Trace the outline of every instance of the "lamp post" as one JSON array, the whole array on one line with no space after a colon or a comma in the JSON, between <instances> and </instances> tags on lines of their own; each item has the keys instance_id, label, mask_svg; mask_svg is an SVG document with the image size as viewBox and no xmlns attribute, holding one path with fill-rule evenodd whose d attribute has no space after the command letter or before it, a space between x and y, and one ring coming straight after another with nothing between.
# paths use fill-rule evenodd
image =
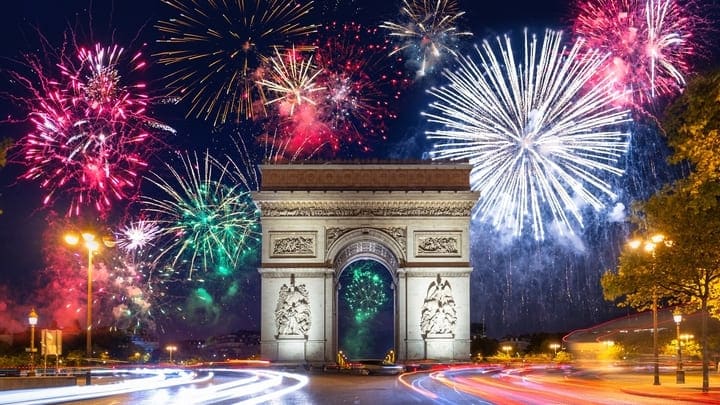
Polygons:
<instances>
[{"instance_id":1,"label":"lamp post","mask_svg":"<svg viewBox=\"0 0 720 405\"><path fill-rule=\"evenodd\" d=\"M166 349L169 353L169 362L172 363L173 361L173 352L177 351L177 346L173 345L169 345L165 347L167 348Z\"/></svg>"},{"instance_id":2,"label":"lamp post","mask_svg":"<svg viewBox=\"0 0 720 405\"><path fill-rule=\"evenodd\" d=\"M94 234L86 232L81 234L84 246L87 250L88 254L87 277L87 292L86 331L86 356L88 363L92 357L92 302L92 286L93 260L93 253L99 249L99 245ZM70 245L75 246L80 242L80 236L73 234L65 234L65 242Z\"/></svg>"},{"instance_id":3,"label":"lamp post","mask_svg":"<svg viewBox=\"0 0 720 405\"><path fill-rule=\"evenodd\" d=\"M69 233L64 236L65 243L75 247L82 239L83 245L87 250L88 254L87 271L87 300L86 323L86 356L88 363L92 357L92 287L93 262L93 254L100 250L100 244L95 235L89 232L83 232L78 236L77 234ZM115 246L115 242L108 238L102 238L102 242L106 247L111 248Z\"/></svg>"},{"instance_id":4,"label":"lamp post","mask_svg":"<svg viewBox=\"0 0 720 405\"><path fill-rule=\"evenodd\" d=\"M502 350L505 352L507 357L509 357L509 352L512 350L512 346L508 345L504 345L503 347L502 345Z\"/></svg>"},{"instance_id":5,"label":"lamp post","mask_svg":"<svg viewBox=\"0 0 720 405\"><path fill-rule=\"evenodd\" d=\"M550 348L554 350L554 355L556 358L557 354L557 350L560 348L560 344L556 343L551 343L549 346Z\"/></svg>"},{"instance_id":6,"label":"lamp post","mask_svg":"<svg viewBox=\"0 0 720 405\"><path fill-rule=\"evenodd\" d=\"M682 364L681 338L680 331L680 324L682 321L682 314L678 312L673 313L673 318L676 324L677 353L678 359L677 358L676 377L676 384L685 384L685 377Z\"/></svg>"},{"instance_id":7,"label":"lamp post","mask_svg":"<svg viewBox=\"0 0 720 405\"><path fill-rule=\"evenodd\" d=\"M35 344L35 328L37 324L38 320L38 315L33 307L28 316L28 322L31 328L30 339L30 346L29 350L30 354L30 368L29 375L35 375L34 362L34 355L36 351Z\"/></svg>"},{"instance_id":8,"label":"lamp post","mask_svg":"<svg viewBox=\"0 0 720 405\"><path fill-rule=\"evenodd\" d=\"M653 385L660 385L659 372L658 330L658 307L657 286L653 286L652 291L652 307L653 341L654 373L654 380ZM650 253L652 257L652 265L653 275L655 272L655 252L657 245L665 240L664 234L654 234L648 240L635 239L629 242L630 248L637 249L642 246L644 251Z\"/></svg>"}]
</instances>

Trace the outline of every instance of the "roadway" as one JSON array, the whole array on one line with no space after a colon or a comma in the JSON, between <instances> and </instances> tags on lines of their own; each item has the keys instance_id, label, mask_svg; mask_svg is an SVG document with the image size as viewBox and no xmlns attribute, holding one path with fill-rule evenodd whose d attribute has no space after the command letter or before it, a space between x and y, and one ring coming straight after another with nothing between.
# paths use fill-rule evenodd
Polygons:
<instances>
[{"instance_id":1,"label":"roadway","mask_svg":"<svg viewBox=\"0 0 720 405\"><path fill-rule=\"evenodd\" d=\"M128 392L109 392L91 397L76 397L85 389L119 385L110 379L104 382L101 377L95 377L93 387L72 387L76 391L60 391L57 398L41 397L34 402L28 395L19 395L20 400L13 401L7 395L16 391L0 392L0 403L27 404L36 403L97 404L101 405L134 404L256 404L261 403L286 404L441 404L499 404L503 405L564 404L675 404L720 403L720 392L716 385L708 395L700 392L700 376L696 373L687 374L687 385L674 384L674 375L666 374L662 376L662 386L652 386L652 377L649 373L547 366L516 368L486 366L408 373L401 376L362 376L338 372L308 371L301 367L283 370L274 367L258 369L210 369L196 370L191 377L173 370L162 377L155 375L142 375L126 379L132 383ZM714 373L710 385L720 383L720 378ZM49 393L51 389L28 391Z\"/></svg>"}]
</instances>

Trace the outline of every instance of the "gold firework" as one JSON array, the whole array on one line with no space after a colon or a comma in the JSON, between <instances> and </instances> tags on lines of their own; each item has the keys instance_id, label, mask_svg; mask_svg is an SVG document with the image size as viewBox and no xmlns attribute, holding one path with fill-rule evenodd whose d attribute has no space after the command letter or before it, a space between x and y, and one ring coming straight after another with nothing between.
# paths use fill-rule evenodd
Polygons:
<instances>
[{"instance_id":1,"label":"gold firework","mask_svg":"<svg viewBox=\"0 0 720 405\"><path fill-rule=\"evenodd\" d=\"M168 97L176 97L190 105L187 115L213 121L214 125L222 124L232 118L238 121L265 115L265 104L267 100L259 83L264 79L264 67L274 49L283 50L292 40L300 40L316 30L317 26L302 22L312 9L312 1L302 4L296 1L280 0L162 0L179 13L177 17L157 22L156 27L165 37L157 41L168 49L156 54L159 62L174 69L165 76L167 81Z\"/></svg>"}]
</instances>

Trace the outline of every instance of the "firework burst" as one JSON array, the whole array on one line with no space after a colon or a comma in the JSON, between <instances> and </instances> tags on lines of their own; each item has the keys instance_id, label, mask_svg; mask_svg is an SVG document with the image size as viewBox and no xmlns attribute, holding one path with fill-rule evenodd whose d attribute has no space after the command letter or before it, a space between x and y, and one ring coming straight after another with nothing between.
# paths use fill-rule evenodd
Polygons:
<instances>
[{"instance_id":1,"label":"firework burst","mask_svg":"<svg viewBox=\"0 0 720 405\"><path fill-rule=\"evenodd\" d=\"M290 42L299 41L316 30L316 26L304 24L302 20L312 9L312 1L303 4L294 1L276 0L239 0L235 1L191 0L162 0L168 5L180 13L178 17L156 23L156 28L167 37L158 41L169 49L157 54L160 63L170 66L174 70L166 76L171 97L177 97L190 103L188 114L220 124L232 119L237 121L265 115L266 100L262 87L258 83L265 78L265 65L275 49L284 49Z\"/></svg>"},{"instance_id":2,"label":"firework burst","mask_svg":"<svg viewBox=\"0 0 720 405\"><path fill-rule=\"evenodd\" d=\"M356 322L361 323L366 321L374 317L382 306L388 301L388 297L384 289L385 285L383 280L373 269L373 265L366 263L361 263L360 265L352 269L352 276L345 295L345 299L349 308L352 312Z\"/></svg>"},{"instance_id":3,"label":"firework burst","mask_svg":"<svg viewBox=\"0 0 720 405\"><path fill-rule=\"evenodd\" d=\"M251 199L247 180L238 166L232 161L222 164L206 152L204 159L199 160L197 155L181 157L182 169L178 170L170 164L165 164L170 176L155 172L148 179L164 194L164 198L143 196L141 200L144 206L143 211L153 218L153 223L162 229L161 241L156 245L160 250L153 262L160 264L162 259L169 258L169 266L177 271L181 268L187 270L189 279L195 270L214 270L220 274L231 275L241 257L249 253L249 243L257 237L258 221L256 209Z\"/></svg>"},{"instance_id":4,"label":"firework burst","mask_svg":"<svg viewBox=\"0 0 720 405\"><path fill-rule=\"evenodd\" d=\"M398 44L390 54L403 53L407 55L410 62L416 66L418 76L422 76L436 68L447 55L457 56L457 46L462 39L471 37L473 33L461 31L456 24L465 13L460 11L455 0L403 0L403 6L400 11L400 19L396 22L386 21L379 26L388 30L390 35Z\"/></svg>"},{"instance_id":5,"label":"firework burst","mask_svg":"<svg viewBox=\"0 0 720 405\"><path fill-rule=\"evenodd\" d=\"M138 188L139 173L144 170L157 133L169 129L147 115L148 96L143 92L146 86L142 83L123 84L121 79L146 66L139 53L126 57L123 48L116 46L106 47L97 44L93 49L77 48L76 58L60 57L56 64L60 71L50 73L37 58L28 57L27 64L36 77L26 77L19 73L13 73L13 78L31 93L31 97L21 100L30 112L28 118L35 128L18 143L28 169L20 178L39 181L42 188L47 191L43 204L48 205L56 200L56 194L70 194L69 215L78 215L82 206L93 206L100 215L106 215L115 201L133 198Z\"/></svg>"},{"instance_id":6,"label":"firework burst","mask_svg":"<svg viewBox=\"0 0 720 405\"><path fill-rule=\"evenodd\" d=\"M579 12L574 22L573 29L575 34L585 39L589 47L612 54L602 68L602 73L613 78L615 84L613 90L619 93L626 93L624 102L638 106L649 104L657 97L677 94L685 85L685 76L690 72L689 59L694 54L693 31L698 25L699 18L693 15L688 8L682 6L675 0L594 0L579 3Z\"/></svg>"},{"instance_id":7,"label":"firework burst","mask_svg":"<svg viewBox=\"0 0 720 405\"><path fill-rule=\"evenodd\" d=\"M315 105L314 97L316 93L325 89L317 85L316 80L318 76L322 71L314 67L311 55L305 60L301 54L297 52L294 47L282 55L278 49L275 57L271 58L272 70L269 80L262 80L257 83L266 87L278 96L268 100L267 104L278 103L281 115L293 115L296 106L301 106L303 102Z\"/></svg>"},{"instance_id":8,"label":"firework burst","mask_svg":"<svg viewBox=\"0 0 720 405\"><path fill-rule=\"evenodd\" d=\"M304 103L292 116L282 121L272 137L265 137L273 142L273 151L283 151L285 159L306 158L310 156L333 157L341 150L345 150L350 154L357 152L365 153L371 149L371 142L386 138L387 121L397 117L390 105L392 100L399 99L401 92L410 82L406 73L397 66L403 63L401 58L387 58L391 48L389 41L379 36L377 28L367 28L355 23L338 24L332 23L323 27L320 39L314 43L314 62L320 72L316 78L317 86L323 90L312 93L313 103Z\"/></svg>"},{"instance_id":9,"label":"firework burst","mask_svg":"<svg viewBox=\"0 0 720 405\"><path fill-rule=\"evenodd\" d=\"M482 193L475 212L484 220L491 220L496 229L510 229L516 236L521 234L529 221L536 240L544 238L544 214L549 214L554 222L564 225L562 231L572 232L571 220L582 226L582 205L588 204L599 211L605 204L593 191L612 198L616 197L602 176L622 174L613 164L627 149L628 135L619 131L617 126L629 120L627 112L613 105L615 100L607 89L607 80L591 84L591 80L604 59L597 51L586 54L582 52L580 40L568 50L561 46L562 33L547 30L541 45L535 36L529 38L526 31L523 58L517 65L509 37L497 40L497 52L487 40L476 50L480 60L479 64L469 57L460 57L457 72L444 71L450 85L428 91L438 99L430 105L431 113L426 113L429 122L442 125L441 129L429 131L428 138L437 140L431 155L435 159L469 160L472 165L471 186Z\"/></svg>"},{"instance_id":10,"label":"firework burst","mask_svg":"<svg viewBox=\"0 0 720 405\"><path fill-rule=\"evenodd\" d=\"M93 306L93 329L98 330L107 328L126 330L133 333L141 331L153 333L155 329L155 321L150 310L154 305L154 296L150 293L146 279L146 269L140 264L127 260L123 250L102 248L93 252ZM72 329L84 324L87 306L86 296L88 253L84 248L73 247L61 242L66 231L77 227L67 218L56 218L52 213L47 216L48 227L43 234L43 255L46 266L38 273L38 286L35 293L37 309L48 315L48 322L54 323L60 328ZM97 223L90 228L103 228Z\"/></svg>"},{"instance_id":11,"label":"firework burst","mask_svg":"<svg viewBox=\"0 0 720 405\"><path fill-rule=\"evenodd\" d=\"M137 220L121 227L116 234L117 247L129 252L140 250L151 244L161 234L161 228L151 221L143 220Z\"/></svg>"}]
</instances>

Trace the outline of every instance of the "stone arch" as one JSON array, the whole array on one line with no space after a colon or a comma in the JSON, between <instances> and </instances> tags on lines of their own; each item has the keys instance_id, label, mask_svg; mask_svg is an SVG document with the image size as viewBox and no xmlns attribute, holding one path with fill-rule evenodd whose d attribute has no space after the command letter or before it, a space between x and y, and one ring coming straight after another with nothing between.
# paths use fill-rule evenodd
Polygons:
<instances>
[{"instance_id":1,"label":"stone arch","mask_svg":"<svg viewBox=\"0 0 720 405\"><path fill-rule=\"evenodd\" d=\"M337 277L341 271L354 261L365 259L372 259L381 263L390 271L394 281L397 282L397 270L405 261L405 253L402 245L405 233L404 228L390 228L395 235L390 234L390 231L373 228L362 227L355 229L347 230L331 242L327 248L325 260L334 268Z\"/></svg>"},{"instance_id":2,"label":"stone arch","mask_svg":"<svg viewBox=\"0 0 720 405\"><path fill-rule=\"evenodd\" d=\"M391 299L394 313L392 322L393 338L393 346L397 347L398 336L397 323L397 298L398 269L404 257L401 245L402 241L398 242L388 231L373 228L362 227L344 232L327 249L326 261L331 264L334 272L333 281L334 300L333 307L337 309L333 311L332 322L335 339L332 343L333 351L338 351L340 347L340 335L339 290L341 274L354 263L363 260L371 260L379 263L390 273L392 295ZM399 236L405 234L403 229L397 228L395 233Z\"/></svg>"},{"instance_id":3,"label":"stone arch","mask_svg":"<svg viewBox=\"0 0 720 405\"><path fill-rule=\"evenodd\" d=\"M468 179L471 167L465 164L349 164L262 165L262 188L252 195L261 212L262 234L261 266L257 269L261 275L261 355L268 360L308 362L331 362L337 359L337 295L341 272L358 260L372 260L386 268L392 281L394 308L394 351L400 360L431 358L435 359L464 360L469 358L470 348L469 231L470 214L479 194L469 189ZM278 301L294 283L301 286L307 289L308 328L300 333L279 333L275 311ZM455 304L456 316L451 333L444 333L448 328L438 326L425 307L444 301L426 293L439 275L452 286L452 299Z\"/></svg>"}]
</instances>

